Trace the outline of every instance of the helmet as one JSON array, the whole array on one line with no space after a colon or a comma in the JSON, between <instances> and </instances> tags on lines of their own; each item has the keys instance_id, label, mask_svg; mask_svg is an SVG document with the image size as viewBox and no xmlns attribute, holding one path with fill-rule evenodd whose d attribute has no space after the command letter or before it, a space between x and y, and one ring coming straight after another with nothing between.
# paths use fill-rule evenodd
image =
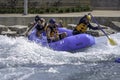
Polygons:
<instances>
[{"instance_id":1,"label":"helmet","mask_svg":"<svg viewBox=\"0 0 120 80\"><path fill-rule=\"evenodd\" d=\"M53 24L57 22L56 21L54 18L51 18L49 21L49 23Z\"/></svg>"},{"instance_id":2,"label":"helmet","mask_svg":"<svg viewBox=\"0 0 120 80\"><path fill-rule=\"evenodd\" d=\"M40 18L37 14L37 16L35 16L35 20L36 22L40 20Z\"/></svg>"},{"instance_id":3,"label":"helmet","mask_svg":"<svg viewBox=\"0 0 120 80\"><path fill-rule=\"evenodd\" d=\"M91 20L91 15L88 15L86 16L88 20Z\"/></svg>"},{"instance_id":4,"label":"helmet","mask_svg":"<svg viewBox=\"0 0 120 80\"><path fill-rule=\"evenodd\" d=\"M58 21L61 23L64 21L60 20Z\"/></svg>"}]
</instances>

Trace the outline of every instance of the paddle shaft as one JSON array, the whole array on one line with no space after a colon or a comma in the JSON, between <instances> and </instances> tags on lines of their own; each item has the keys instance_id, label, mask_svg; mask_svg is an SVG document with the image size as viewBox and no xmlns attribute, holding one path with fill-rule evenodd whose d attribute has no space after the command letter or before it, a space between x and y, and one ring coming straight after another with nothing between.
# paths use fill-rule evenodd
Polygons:
<instances>
[{"instance_id":1,"label":"paddle shaft","mask_svg":"<svg viewBox=\"0 0 120 80\"><path fill-rule=\"evenodd\" d=\"M107 38L110 39L109 37L105 32L100 26L96 19L95 19L91 14L92 18L98 26L100 30L104 33Z\"/></svg>"}]
</instances>

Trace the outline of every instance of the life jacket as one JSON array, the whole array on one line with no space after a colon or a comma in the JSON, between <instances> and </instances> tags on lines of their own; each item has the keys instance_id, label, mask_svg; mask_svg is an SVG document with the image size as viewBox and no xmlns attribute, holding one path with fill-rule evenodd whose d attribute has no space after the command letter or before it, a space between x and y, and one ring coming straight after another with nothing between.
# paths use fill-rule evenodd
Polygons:
<instances>
[{"instance_id":1,"label":"life jacket","mask_svg":"<svg viewBox=\"0 0 120 80\"><path fill-rule=\"evenodd\" d=\"M75 31L76 30L79 32L83 33L87 31L87 25L83 23L81 23L75 27Z\"/></svg>"},{"instance_id":2,"label":"life jacket","mask_svg":"<svg viewBox=\"0 0 120 80\"><path fill-rule=\"evenodd\" d=\"M45 31L47 25L46 21L44 24L37 24L37 27L36 25L37 30Z\"/></svg>"},{"instance_id":3,"label":"life jacket","mask_svg":"<svg viewBox=\"0 0 120 80\"><path fill-rule=\"evenodd\" d=\"M44 29L43 25L39 24L37 24L36 27L37 30L41 31L45 30Z\"/></svg>"},{"instance_id":4,"label":"life jacket","mask_svg":"<svg viewBox=\"0 0 120 80\"><path fill-rule=\"evenodd\" d=\"M48 25L46 21L44 24L44 31L46 31Z\"/></svg>"},{"instance_id":5,"label":"life jacket","mask_svg":"<svg viewBox=\"0 0 120 80\"><path fill-rule=\"evenodd\" d=\"M49 26L49 25L46 27L50 29L50 37L58 37L58 31L56 26Z\"/></svg>"}]
</instances>

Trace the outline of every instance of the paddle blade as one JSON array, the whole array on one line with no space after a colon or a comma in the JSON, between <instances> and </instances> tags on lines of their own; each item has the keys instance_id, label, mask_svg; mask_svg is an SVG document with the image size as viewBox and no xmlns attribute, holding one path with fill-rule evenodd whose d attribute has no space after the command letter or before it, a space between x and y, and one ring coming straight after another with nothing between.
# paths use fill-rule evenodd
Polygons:
<instances>
[{"instance_id":1,"label":"paddle blade","mask_svg":"<svg viewBox=\"0 0 120 80\"><path fill-rule=\"evenodd\" d=\"M117 45L117 41L116 43L113 39L109 38L109 43L114 46L115 45Z\"/></svg>"}]
</instances>

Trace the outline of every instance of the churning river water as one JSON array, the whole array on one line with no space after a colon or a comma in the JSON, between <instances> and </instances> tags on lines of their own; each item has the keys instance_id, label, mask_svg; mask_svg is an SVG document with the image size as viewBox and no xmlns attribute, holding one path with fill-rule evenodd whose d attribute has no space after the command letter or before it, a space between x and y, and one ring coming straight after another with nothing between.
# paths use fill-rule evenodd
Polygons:
<instances>
[{"instance_id":1,"label":"churning river water","mask_svg":"<svg viewBox=\"0 0 120 80\"><path fill-rule=\"evenodd\" d=\"M110 35L112 39L113 39L119 44L115 46L111 46L108 42L106 36L94 38L96 39L96 44L91 47L75 52L55 51L50 49L46 47L42 47L42 46L28 40L27 38L23 37L18 37L14 38L1 35L0 36L0 80L120 80L120 63L118 63L114 62L115 59L120 57L120 33L116 33L118 34Z\"/></svg>"}]
</instances>

